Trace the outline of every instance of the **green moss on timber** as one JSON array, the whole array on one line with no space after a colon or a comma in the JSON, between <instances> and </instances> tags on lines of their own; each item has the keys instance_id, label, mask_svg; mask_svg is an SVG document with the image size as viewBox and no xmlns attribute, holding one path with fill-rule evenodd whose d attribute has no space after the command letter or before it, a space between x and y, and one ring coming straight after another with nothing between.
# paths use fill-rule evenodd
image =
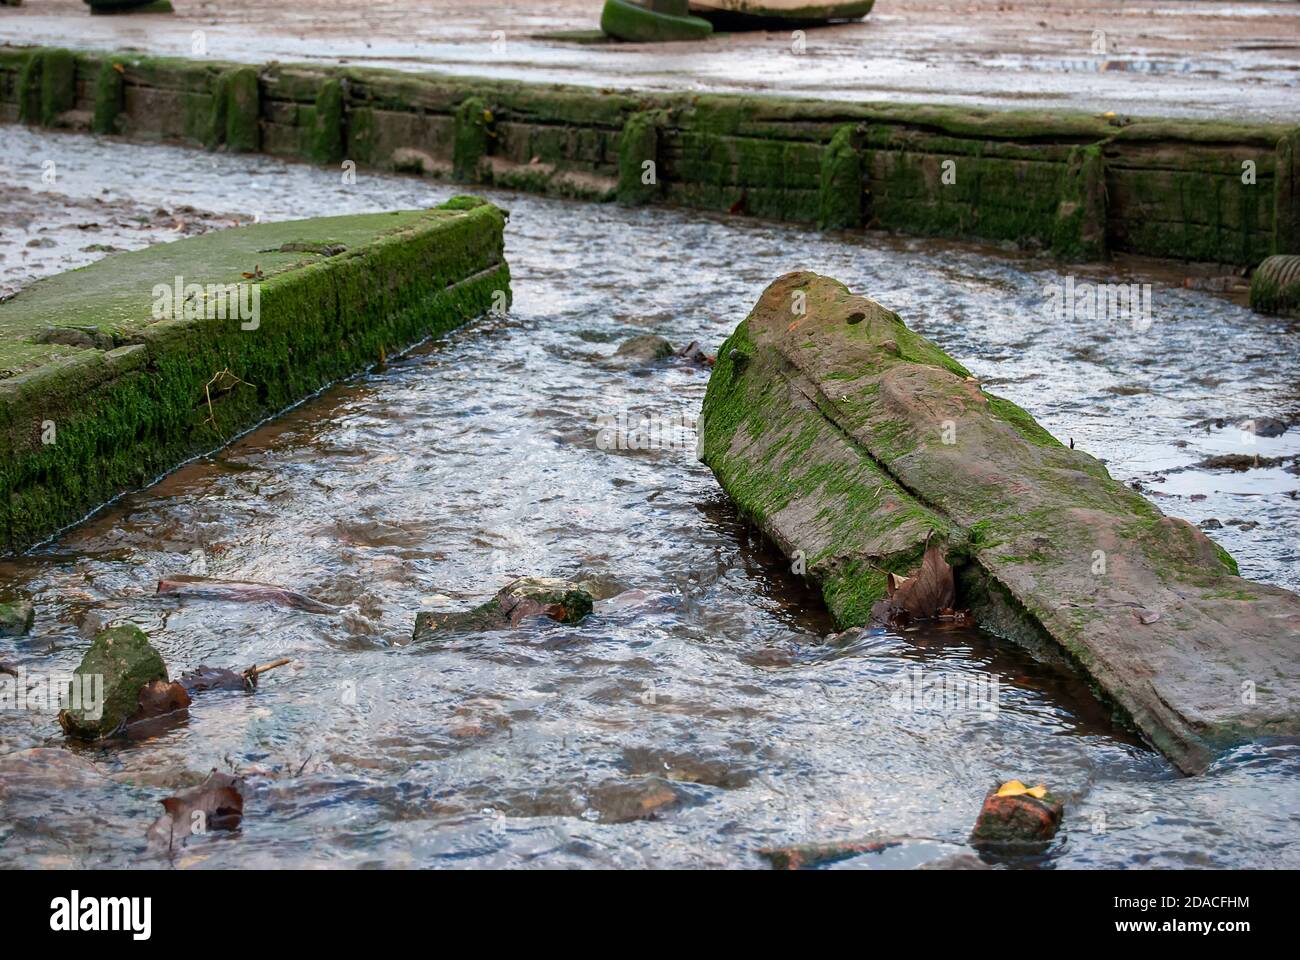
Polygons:
<instances>
[{"instance_id":1,"label":"green moss on timber","mask_svg":"<svg viewBox=\"0 0 1300 960\"><path fill-rule=\"evenodd\" d=\"M96 73L95 88L95 105L92 126L93 131L100 134L117 133L118 119L123 109L125 93L125 82L121 65L112 60L105 60Z\"/></svg>"},{"instance_id":2,"label":"green moss on timber","mask_svg":"<svg viewBox=\"0 0 1300 960\"><path fill-rule=\"evenodd\" d=\"M1216 541L1210 540L1213 546L1217 557L1227 570L1233 576L1240 576L1239 566L1236 560L1220 545Z\"/></svg>"},{"instance_id":3,"label":"green moss on timber","mask_svg":"<svg viewBox=\"0 0 1300 960\"><path fill-rule=\"evenodd\" d=\"M361 163L389 164L408 128L395 132L376 112L405 114L422 137L432 137L469 97L491 104L506 139L519 136L519 167L535 156L558 169L555 177L525 170L504 172L503 179L525 189L604 198L610 189L561 175L573 171L605 179L622 173L616 143L622 126L635 113L660 112L671 119L658 127L657 201L713 210L733 210L800 223L836 220L822 208L822 163L828 141L846 124L861 130L865 197L874 223L907 232L1015 242L1074 259L1099 256L1109 249L1147 255L1253 265L1272 252L1300 252L1300 207L1295 126L1140 118L1122 126L1105 118L1043 111L1001 111L909 104L827 102L747 96L675 94L639 95L542 84L404 73L382 69L268 65L263 71L274 83L277 100L297 104L293 131L268 132L266 147L310 154L317 113L312 105L327 80L353 82L347 105L347 156ZM214 96L217 75L240 65L173 58L123 56L126 86L149 87L180 98L185 139L244 150L254 140L255 122L245 122L240 136L228 137L231 110L226 96ZM43 53L7 50L0 57L16 78L1 95L16 103L24 122L43 123ZM490 125L486 132L460 130L472 144L461 150L463 179L483 183L475 156L510 153L494 142ZM126 118L126 132L143 136L177 134L173 112L167 121L144 115ZM1240 160L1251 153L1258 162L1258 185L1240 184ZM940 182L940 163L948 158L958 162L956 183ZM102 56L81 61L98 70Z\"/></svg>"},{"instance_id":4,"label":"green moss on timber","mask_svg":"<svg viewBox=\"0 0 1300 960\"><path fill-rule=\"evenodd\" d=\"M260 146L260 97L257 71L251 67L241 67L225 71L219 76L216 99L217 115L214 119L214 130L218 130L228 150L234 152L256 152Z\"/></svg>"},{"instance_id":5,"label":"green moss on timber","mask_svg":"<svg viewBox=\"0 0 1300 960\"><path fill-rule=\"evenodd\" d=\"M1271 250L1272 254L1300 254L1300 129L1292 131L1278 140L1275 150L1274 208L1275 212Z\"/></svg>"},{"instance_id":6,"label":"green moss on timber","mask_svg":"<svg viewBox=\"0 0 1300 960\"><path fill-rule=\"evenodd\" d=\"M888 572L863 564L854 563L845 565L827 576L822 583L823 600L839 629L870 624L872 607L887 596L887 582Z\"/></svg>"},{"instance_id":7,"label":"green moss on timber","mask_svg":"<svg viewBox=\"0 0 1300 960\"><path fill-rule=\"evenodd\" d=\"M838 128L822 155L819 187L817 224L819 228L828 229L856 228L862 225L863 186L862 167L855 125L846 124Z\"/></svg>"},{"instance_id":8,"label":"green moss on timber","mask_svg":"<svg viewBox=\"0 0 1300 960\"><path fill-rule=\"evenodd\" d=\"M650 203L659 192L658 147L658 126L666 119L662 111L640 111L629 116L623 127L619 137L619 172L617 194L620 203L632 205Z\"/></svg>"},{"instance_id":9,"label":"green moss on timber","mask_svg":"<svg viewBox=\"0 0 1300 960\"><path fill-rule=\"evenodd\" d=\"M453 152L453 175L457 181L469 183L479 182L483 179L482 165L488 151L489 140L492 133L493 115L482 98L470 96L457 107L454 117Z\"/></svg>"},{"instance_id":10,"label":"green moss on timber","mask_svg":"<svg viewBox=\"0 0 1300 960\"><path fill-rule=\"evenodd\" d=\"M344 113L344 93L340 80L331 78L324 81L315 102L309 157L313 162L324 165L335 165L343 161L345 148Z\"/></svg>"},{"instance_id":11,"label":"green moss on timber","mask_svg":"<svg viewBox=\"0 0 1300 960\"><path fill-rule=\"evenodd\" d=\"M755 349L745 320L721 348L706 393L701 420L702 456L740 512L770 534L775 516L796 501L834 505L817 516L829 546L807 559L808 571L820 583L827 606L840 628L868 623L871 606L884 597L886 572L912 572L919 562L925 538L931 534L938 543L958 539L950 522L917 503L864 451L842 462L810 460L808 453L815 444L838 443L828 420L810 413L805 417L794 414L783 395L783 380L774 370L753 368ZM891 542L909 545L866 561L843 562L839 552L847 544ZM762 446L734 454L733 443L747 441Z\"/></svg>"},{"instance_id":12,"label":"green moss on timber","mask_svg":"<svg viewBox=\"0 0 1300 960\"><path fill-rule=\"evenodd\" d=\"M52 126L59 114L72 109L76 101L76 61L72 52L63 48L44 51L41 81L41 123L46 126Z\"/></svg>"},{"instance_id":13,"label":"green moss on timber","mask_svg":"<svg viewBox=\"0 0 1300 960\"><path fill-rule=\"evenodd\" d=\"M1107 217L1104 158L1101 143L1072 149L1062 174L1056 217L1051 236L1053 253L1058 257L1069 260L1094 260L1105 258Z\"/></svg>"},{"instance_id":14,"label":"green moss on timber","mask_svg":"<svg viewBox=\"0 0 1300 960\"><path fill-rule=\"evenodd\" d=\"M111 351L75 349L0 383L0 547L14 552L35 544L116 494L148 483L186 458L219 446L230 437L330 383L491 308L510 287L502 246L503 214L493 206L460 207L254 226L221 231L106 259L84 268L37 282L0 306L0 368L9 348L48 326L52 315L66 325L110 327L124 345ZM256 263L262 266L260 319L256 329L243 329L239 319L153 319L154 284L171 284L177 274L192 282L233 284ZM345 254L326 258L294 251L263 253L297 241L327 238L347 246ZM54 422L56 442L42 443L44 421Z\"/></svg>"},{"instance_id":15,"label":"green moss on timber","mask_svg":"<svg viewBox=\"0 0 1300 960\"><path fill-rule=\"evenodd\" d=\"M1025 410L1013 402L1000 397L986 394L990 411L996 417L1012 425L1024 439L1038 446L1047 447L1062 447L1063 445L1045 429Z\"/></svg>"},{"instance_id":16,"label":"green moss on timber","mask_svg":"<svg viewBox=\"0 0 1300 960\"><path fill-rule=\"evenodd\" d=\"M20 121L26 124L33 125L39 123L41 118L41 78L43 70L43 53L38 50L29 54L24 61L18 76L17 91Z\"/></svg>"}]
</instances>

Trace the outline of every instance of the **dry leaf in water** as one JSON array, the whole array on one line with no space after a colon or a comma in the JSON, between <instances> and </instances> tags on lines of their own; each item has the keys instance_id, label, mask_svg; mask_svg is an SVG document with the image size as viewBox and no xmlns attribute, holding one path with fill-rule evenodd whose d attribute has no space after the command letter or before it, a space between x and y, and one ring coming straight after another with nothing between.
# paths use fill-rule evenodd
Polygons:
<instances>
[{"instance_id":1,"label":"dry leaf in water","mask_svg":"<svg viewBox=\"0 0 1300 960\"><path fill-rule=\"evenodd\" d=\"M913 619L931 619L953 609L956 600L953 570L937 545L929 545L926 550L920 570L910 579L891 573L886 576L887 598L874 606L872 612L874 618L890 624L905 623Z\"/></svg>"},{"instance_id":2,"label":"dry leaf in water","mask_svg":"<svg viewBox=\"0 0 1300 960\"><path fill-rule=\"evenodd\" d=\"M172 851L192 836L199 836L214 830L236 830L242 821L244 805L244 780L213 770L202 784L161 801L166 812L149 828L147 839L151 849Z\"/></svg>"}]
</instances>

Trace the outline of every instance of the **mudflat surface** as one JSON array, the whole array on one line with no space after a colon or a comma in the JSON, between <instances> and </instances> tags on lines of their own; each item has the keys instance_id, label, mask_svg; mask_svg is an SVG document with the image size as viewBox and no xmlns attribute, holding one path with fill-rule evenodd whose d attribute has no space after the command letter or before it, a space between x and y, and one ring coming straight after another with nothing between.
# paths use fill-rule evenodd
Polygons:
<instances>
[{"instance_id":1,"label":"mudflat surface","mask_svg":"<svg viewBox=\"0 0 1300 960\"><path fill-rule=\"evenodd\" d=\"M321 0L174 2L175 15L90 16L82 0L46 0L19 8L0 8L0 40L11 43L54 44L91 49L132 49L168 55L201 55L236 61L318 61L636 89L744 92L837 99L954 103L983 107L1035 107L1117 113L1300 121L1300 4L1293 2L1082 2L1078 0L882 0L863 22L807 29L799 55L791 31L718 35L704 42L664 44L578 43L553 34L597 29L602 0L467 0L447 6L403 0L374 4Z\"/></svg>"}]
</instances>

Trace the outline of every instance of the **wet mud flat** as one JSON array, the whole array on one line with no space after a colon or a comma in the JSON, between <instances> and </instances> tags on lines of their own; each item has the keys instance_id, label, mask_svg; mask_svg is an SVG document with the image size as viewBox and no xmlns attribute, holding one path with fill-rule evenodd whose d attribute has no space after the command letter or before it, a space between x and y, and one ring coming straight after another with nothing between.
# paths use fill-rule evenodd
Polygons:
<instances>
[{"instance_id":1,"label":"wet mud flat","mask_svg":"<svg viewBox=\"0 0 1300 960\"><path fill-rule=\"evenodd\" d=\"M179 866L335 865L762 865L754 850L777 844L885 835L930 838L898 859L866 854L840 867L969 862L965 839L989 784L1015 777L1046 781L1068 801L1065 828L1055 847L1026 866L1294 866L1295 747L1282 743L1248 745L1189 780L1112 723L1079 682L978 631L879 632L836 643L824 607L736 515L687 439L659 450L600 449L598 416L624 410L632 421L697 414L708 371L675 361L631 367L612 358L620 341L647 332L717 348L773 277L798 265L840 277L886 304L1054 432L1103 459L1116 478L1144 484L1164 511L1206 524L1251 577L1296 587L1296 477L1283 467L1240 470L1196 466L1214 455L1253 449L1288 459L1300 453L1294 429L1248 441L1237 420L1268 415L1294 423L1296 329L1159 271L1120 275L1113 266L1080 268L1078 278L1152 283L1153 322L1143 329L1051 314L1047 289L1068 279L1050 260L879 235L817 234L784 225L651 208L634 210L488 191L512 216L505 235L515 301L507 318L488 318L316 398L227 448L121 500L41 550L0 563L4 585L36 601L38 621L27 638L5 641L0 659L30 670L71 670L92 634L118 618L139 624L176 667L294 658L252 697L224 693L198 702L187 724L148 742L76 751L90 766L7 780L1 859L8 864L137 865L160 799L218 769L244 772L252 786L241 832L187 845ZM434 205L451 192L426 180L364 173L348 185L336 173L259 156L230 156L15 129L0 160L36 190L43 158L57 157L69 206L105 189L123 202L188 204L204 212L251 207L268 220ZM665 598L655 605L606 606L580 625L491 633L432 649L407 643L418 611L473 606L516 575L584 572ZM283 583L342 609L336 616L156 596L157 579L201 571L209 576ZM50 714L0 714L3 751L63 744ZM133 173L139 164L169 170L170 200Z\"/></svg>"},{"instance_id":2,"label":"wet mud flat","mask_svg":"<svg viewBox=\"0 0 1300 960\"><path fill-rule=\"evenodd\" d=\"M341 0L265 4L244 0L209 5L177 0L175 16L90 17L79 0L47 0L0 13L0 35L10 42L109 50L130 47L151 55L190 56L196 29L203 31L208 56L224 60L340 63L599 87L777 94L834 99L1019 107L1189 117L1227 117L1292 122L1300 56L1295 5L1287 2L1213 3L1173 0L1135 6L1116 0L899 0L878 4L865 21L806 29L799 54L790 31L733 33L690 44L575 43L569 38L598 29L601 3L584 0L534 0L514 4L469 0L433 15L418 0L400 0L365 9Z\"/></svg>"}]
</instances>

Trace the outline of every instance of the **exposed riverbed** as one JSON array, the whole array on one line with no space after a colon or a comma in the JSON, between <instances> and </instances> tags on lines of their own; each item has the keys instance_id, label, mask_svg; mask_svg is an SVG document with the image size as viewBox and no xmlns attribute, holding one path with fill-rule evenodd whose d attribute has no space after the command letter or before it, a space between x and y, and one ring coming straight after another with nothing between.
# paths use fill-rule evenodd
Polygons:
<instances>
[{"instance_id":1,"label":"exposed riverbed","mask_svg":"<svg viewBox=\"0 0 1300 960\"><path fill-rule=\"evenodd\" d=\"M978 109L993 107L1294 122L1300 73L1300 11L1293 2L1211 2L1180 0L881 0L864 21L809 28L717 34L702 42L658 44L595 42L603 0L464 0L432 10L426 0L387 0L360 5L348 0L221 0L174 0L175 15L89 16L82 0L45 0L0 12L0 41L254 62L323 62L604 87L703 92L737 92L830 99L956 104Z\"/></svg>"},{"instance_id":2,"label":"exposed riverbed","mask_svg":"<svg viewBox=\"0 0 1300 960\"><path fill-rule=\"evenodd\" d=\"M625 452L597 447L597 416L695 416L708 369L674 361L636 370L609 362L618 341L648 331L715 350L773 278L796 267L822 271L883 302L1063 438L1106 460L1117 478L1143 483L1166 513L1223 525L1211 531L1253 578L1300 587L1298 426L1268 438L1238 428L1242 418L1297 419L1297 324L1255 315L1226 297L1183 287L1177 270L1117 276L1114 266L1075 270L1076 280L1152 283L1151 325L1052 317L1046 292L1069 271L1048 262L976 247L863 235L823 235L778 224L660 209L635 210L486 192L513 215L506 235L516 303L506 319L485 319L322 394L225 448L120 501L31 555L0 563L0 588L35 600L38 624L27 639L0 641L0 659L34 673L71 671L97 628L127 618L148 632L175 672L203 663L236 667L291 656L252 696L210 692L195 701L188 724L132 746L79 749L104 777L0 788L0 865L138 865L159 800L214 768L244 772L252 787L241 832L192 841L176 862L186 866L758 866L755 848L789 842L907 834L928 841L847 861L845 867L967 861L963 846L988 785L1014 777L1048 784L1067 801L1065 829L1040 866L1300 866L1300 749L1284 744L1247 746L1192 780L1109 722L1083 684L974 629L868 634L847 645L823 641L831 626L821 604L738 519L687 438L670 449ZM199 226L430 205L457 191L444 183L363 173L349 186L334 172L253 156L229 156L5 127L0 142L0 287L88 261L81 211L109 205L95 239L128 249L158 239L130 214ZM638 605L607 607L580 624L497 632L433 647L407 644L417 611L471 606L518 574L569 575L582 571L665 597ZM160 576L196 573L283 584L344 608L339 616L153 595ZM0 752L63 744L52 715L0 713ZM919 678L997 695L938 709L897 695ZM1277 465L1241 472L1194 467L1212 455L1259 453ZM49 158L59 170L53 185L40 180Z\"/></svg>"}]
</instances>

